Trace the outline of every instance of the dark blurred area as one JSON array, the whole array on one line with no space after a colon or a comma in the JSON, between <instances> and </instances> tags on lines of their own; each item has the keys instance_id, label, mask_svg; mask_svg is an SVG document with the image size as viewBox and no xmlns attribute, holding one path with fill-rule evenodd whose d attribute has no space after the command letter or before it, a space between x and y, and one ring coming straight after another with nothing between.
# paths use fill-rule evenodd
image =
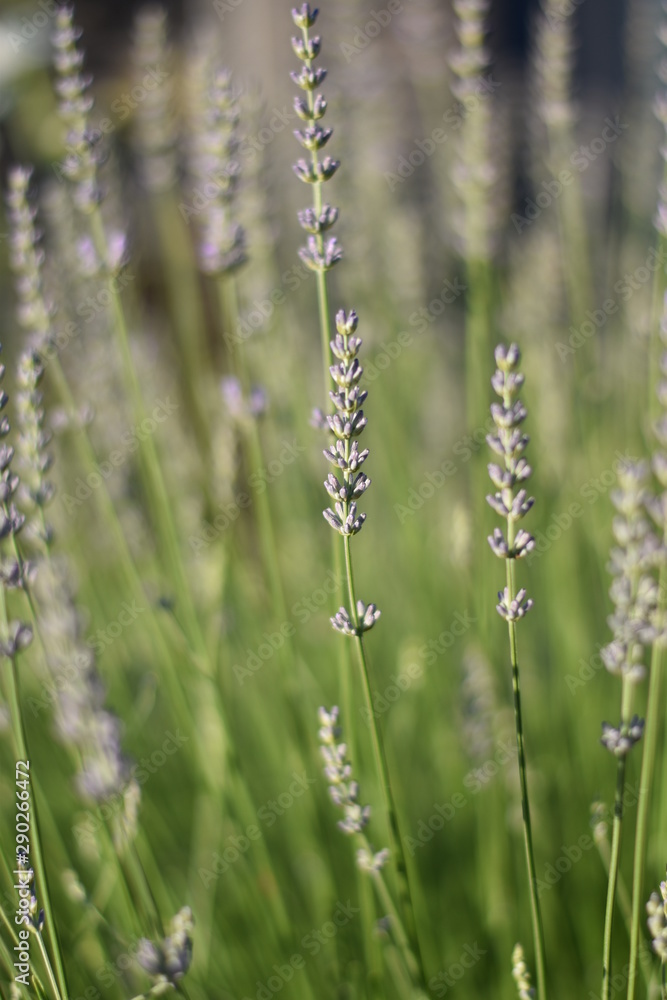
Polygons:
<instances>
[{"instance_id":1,"label":"dark blurred area","mask_svg":"<svg viewBox=\"0 0 667 1000\"><path fill-rule=\"evenodd\" d=\"M577 7L573 15L579 40L576 77L583 93L602 90L618 90L622 84L623 45L622 40L626 11L632 0L563 0L563 8ZM79 0L75 5L77 19L84 29L90 64L99 73L113 72L126 51L133 18L137 10L146 5L145 0ZM530 51L531 24L540 0L492 0L490 43L496 58L510 61L520 66L525 65ZM212 6L207 0L164 0L160 5L168 11L174 31L177 35L192 15ZM0 6L1 11L29 12L34 5L5 0ZM347 1L336 2L336 17L344 17ZM369 12L383 6L382 0L365 4ZM256 0L244 0L244 6L256 4L263 11L265 6ZM419 0L405 0L406 5L419 7ZM451 0L442 0L442 8L451 8ZM352 18L356 17L357 6L349 5ZM319 5L326 12L327 0Z\"/></svg>"}]
</instances>

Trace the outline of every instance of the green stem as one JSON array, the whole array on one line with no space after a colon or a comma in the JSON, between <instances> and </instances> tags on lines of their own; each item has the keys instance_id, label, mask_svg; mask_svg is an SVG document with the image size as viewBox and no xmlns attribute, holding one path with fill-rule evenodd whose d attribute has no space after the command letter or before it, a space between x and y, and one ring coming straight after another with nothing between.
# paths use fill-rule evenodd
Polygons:
<instances>
[{"instance_id":1,"label":"green stem","mask_svg":"<svg viewBox=\"0 0 667 1000\"><path fill-rule=\"evenodd\" d=\"M411 979L419 984L423 973L411 947L408 936L394 904L381 871L371 876L382 908L390 918L390 922L393 934Z\"/></svg>"},{"instance_id":2,"label":"green stem","mask_svg":"<svg viewBox=\"0 0 667 1000\"><path fill-rule=\"evenodd\" d=\"M62 997L53 970L41 933L37 930L33 936L37 938L49 981L56 997ZM67 1000L66 994L61 1000Z\"/></svg>"},{"instance_id":3,"label":"green stem","mask_svg":"<svg viewBox=\"0 0 667 1000\"><path fill-rule=\"evenodd\" d=\"M508 625L512 676L514 711L520 782L525 853L530 892L532 926L536 968L537 994L539 1000L546 1000L546 980L544 935L542 918L537 886L537 878L533 844L528 787L520 690L520 682L515 621L508 620ZM515 599L514 559L509 557L506 561L506 574L508 594L508 604ZM507 544L510 551L514 548L514 520L508 516L508 527Z\"/></svg>"},{"instance_id":4,"label":"green stem","mask_svg":"<svg viewBox=\"0 0 667 1000\"><path fill-rule=\"evenodd\" d=\"M640 921L644 902L642 893L646 858L650 794L653 784L660 726L662 674L662 644L658 641L653 644L647 700L647 712L642 759L634 851L632 897L632 909L630 935L630 952L627 1000L634 1000L637 971L640 934ZM661 572L661 595L663 591L665 573Z\"/></svg>"},{"instance_id":5,"label":"green stem","mask_svg":"<svg viewBox=\"0 0 667 1000\"><path fill-rule=\"evenodd\" d=\"M316 272L316 280L319 326L321 342L323 389L322 406L326 409L331 383L330 371L332 330L326 270L321 269ZM352 665L347 646L343 646L339 655L339 680L344 717L351 721L353 717ZM313 185L313 208L316 218L320 218L323 207L323 181L316 181ZM340 579L342 564L339 547L334 536L332 540L332 564L336 579ZM306 93L306 103L311 116L310 125L314 120L315 96L309 89ZM324 255L324 236L318 232L315 236L318 253ZM314 148L311 152L311 164L317 170L318 159L317 152ZM309 28L302 28L302 36L307 49L309 38ZM353 756L353 736L347 735L351 753ZM308 69L312 69L312 60L306 59L305 63ZM338 599L341 594L335 593L336 606L340 603Z\"/></svg>"},{"instance_id":6,"label":"green stem","mask_svg":"<svg viewBox=\"0 0 667 1000\"><path fill-rule=\"evenodd\" d=\"M205 654L205 646L192 598L192 592L186 575L168 493L163 477L153 435L143 435L139 451L140 461L147 497L155 512L155 520L171 571L172 581L188 624L188 630L194 646ZM147 417L138 376L131 354L127 323L117 284L112 274L107 281L111 302L111 308L126 384L132 403L135 419L140 424ZM108 246L100 212L97 208L90 220L93 239L99 256L105 264L108 259Z\"/></svg>"},{"instance_id":7,"label":"green stem","mask_svg":"<svg viewBox=\"0 0 667 1000\"><path fill-rule=\"evenodd\" d=\"M0 906L0 917L7 933L13 946L18 945L18 938L12 925L9 921L2 906ZM31 958L30 962L33 978L38 991L45 995L44 986L37 972L34 967L34 963ZM4 942L0 938L0 946L7 962L7 971L10 972L12 968L13 958L9 955ZM8 873L11 878L11 872L8 868ZM56 987L56 995L59 994Z\"/></svg>"},{"instance_id":8,"label":"green stem","mask_svg":"<svg viewBox=\"0 0 667 1000\"><path fill-rule=\"evenodd\" d=\"M631 936L632 910L631 898L620 870L617 876L617 896L619 908L627 930L629 940ZM638 956L642 975L649 996L651 992L652 963L650 950L639 945ZM607 876L609 877L611 858L611 850L607 836L600 838L595 838L599 854Z\"/></svg>"},{"instance_id":9,"label":"green stem","mask_svg":"<svg viewBox=\"0 0 667 1000\"><path fill-rule=\"evenodd\" d=\"M260 540L276 622L282 624L288 620L287 607L280 569L268 491L257 491L255 502ZM233 275L229 277L221 276L217 283L220 312L229 331L235 330L238 311L236 283ZM252 472L260 477L264 464L263 451L259 432L258 419L249 414L247 437L249 459ZM236 365L244 399L248 398L250 390L250 379L247 367L243 345L239 345L236 354ZM286 645L292 645L288 637Z\"/></svg>"},{"instance_id":10,"label":"green stem","mask_svg":"<svg viewBox=\"0 0 667 1000\"><path fill-rule=\"evenodd\" d=\"M403 849L394 797L383 739L375 715L372 698L369 673L362 636L358 634L355 639L365 704L368 714L373 754L377 773L381 788L392 845L392 851L399 880L399 889L419 960L422 977L425 982L425 976L418 937L415 910L410 889L406 859ZM344 546L348 592L352 616L356 619L356 599L349 536L344 536Z\"/></svg>"},{"instance_id":11,"label":"green stem","mask_svg":"<svg viewBox=\"0 0 667 1000\"><path fill-rule=\"evenodd\" d=\"M620 858L620 850L623 814L623 799L626 765L626 756L618 758L611 849L603 942L603 971L601 1000L609 1000L613 920ZM624 675L622 682L622 698L621 727L629 719L631 686Z\"/></svg>"},{"instance_id":12,"label":"green stem","mask_svg":"<svg viewBox=\"0 0 667 1000\"><path fill-rule=\"evenodd\" d=\"M35 869L40 890L40 897L43 904L46 928L53 956L58 987L57 994L62 1000L66 1000L69 996L59 940L53 914L49 889L43 858L36 800L36 782L30 771L30 786L33 792L31 803L32 811L30 857ZM20 692L15 657L8 657L8 686L11 718L18 760L30 761L26 734L20 704ZM7 623L4 590L0 589L0 620L6 629Z\"/></svg>"}]
</instances>

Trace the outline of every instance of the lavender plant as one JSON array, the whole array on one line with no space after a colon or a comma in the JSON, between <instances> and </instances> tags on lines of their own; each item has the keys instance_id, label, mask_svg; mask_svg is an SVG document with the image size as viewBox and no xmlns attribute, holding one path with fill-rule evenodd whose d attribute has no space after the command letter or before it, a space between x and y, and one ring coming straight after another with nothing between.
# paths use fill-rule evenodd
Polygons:
<instances>
[{"instance_id":1,"label":"lavender plant","mask_svg":"<svg viewBox=\"0 0 667 1000\"><path fill-rule=\"evenodd\" d=\"M382 873L389 859L390 853L386 847L376 852L369 842L364 832L371 819L371 807L359 803L360 788L353 776L352 766L348 758L347 744L337 741L341 733L338 707L334 706L330 711L320 707L319 713L320 728L319 732L320 748L325 765L324 773L329 783L329 791L332 801L343 811L343 818L337 822L342 833L355 838L357 842L356 861L360 871L372 877L380 904L391 919L391 925L409 977L413 982L418 983L421 975L419 960L415 956L402 920L394 905Z\"/></svg>"},{"instance_id":2,"label":"lavender plant","mask_svg":"<svg viewBox=\"0 0 667 1000\"><path fill-rule=\"evenodd\" d=\"M371 735L374 758L387 816L402 899L414 950L420 955L414 912L389 769L382 734L373 714L370 677L362 635L372 629L381 613L373 601L367 604L357 596L350 540L361 531L367 515L358 510L357 501L370 486L370 479L361 469L369 454L368 449L359 449L359 438L368 422L362 407L368 393L360 386L363 370L358 357L362 342L356 335L359 320L355 311L338 310L335 318L336 334L331 338L326 274L342 257L336 238L325 235L337 219L338 211L322 201L322 184L332 178L340 164L327 155L320 161L319 154L331 137L332 130L321 126L320 121L326 110L326 101L317 91L327 72L313 64L321 49L321 38L309 35L319 12L306 3L292 11L293 22L301 31L301 38L292 39L294 51L303 64L300 73L292 73L292 79L305 93L305 99L295 99L295 110L307 126L295 133L298 141L310 154L310 161L301 158L294 167L298 178L314 188L314 206L299 213L300 224L309 234L307 245L300 250L301 259L317 275L319 309L327 387L333 381L335 390L328 393L336 411L326 417L326 425L334 441L323 453L338 474L330 473L324 485L335 506L324 510L324 518L343 540L348 607L342 606L330 620L334 629L355 642L366 709L371 720ZM426 981L419 957L418 975Z\"/></svg>"},{"instance_id":3,"label":"lavender plant","mask_svg":"<svg viewBox=\"0 0 667 1000\"><path fill-rule=\"evenodd\" d=\"M623 797L627 757L642 735L645 721L632 713L635 687L644 678L646 671L642 661L645 649L655 638L654 619L658 596L657 584L651 574L660 557L661 545L650 528L646 512L648 464L641 463L627 463L619 472L617 489L612 492L612 501L618 513L613 525L614 538L617 544L611 551L610 570L614 578L610 592L615 608L609 620L615 638L601 651L606 668L621 679L621 705L619 726L603 722L601 743L617 759L617 776L603 948L602 999L607 1000L610 994L612 935L614 908L617 886L623 816Z\"/></svg>"},{"instance_id":4,"label":"lavender plant","mask_svg":"<svg viewBox=\"0 0 667 1000\"><path fill-rule=\"evenodd\" d=\"M642 531L647 532L641 542L645 547L644 569L650 569L655 562L660 566L657 592L650 578L645 578L642 589L644 604L638 611L648 625L648 630L641 628L641 638L651 642L651 656L647 697L647 711L640 777L640 794L637 812L634 849L628 990L628 1000L634 1000L640 942L640 917L643 898L643 887L648 839L648 820L655 775L661 724L662 678L665 635L664 609L665 605L665 557L667 538L667 350L663 350L661 361L661 380L658 386L657 396L663 413L653 427L656 446L652 458L652 467L661 491L657 497L648 494L645 499L646 506L656 525L657 534L648 531L648 524L642 524ZM660 328L660 337L663 348L667 348L667 300L666 296ZM640 632L640 622L636 622L632 633Z\"/></svg>"},{"instance_id":5,"label":"lavender plant","mask_svg":"<svg viewBox=\"0 0 667 1000\"><path fill-rule=\"evenodd\" d=\"M9 701L16 759L29 763L30 756L22 709L20 678L17 662L21 652L29 646L34 636L31 623L21 619L10 620L8 613L8 592L25 589L26 567L19 551L17 538L25 522L25 517L18 509L14 500L19 487L19 478L12 468L14 448L5 442L0 449L0 538L2 542L2 570L0 586L0 652L6 664L5 682ZM66 1000L68 993L65 971L57 929L55 924L45 866L39 820L39 811L36 800L41 794L27 763L29 777L25 779L31 792L32 818L31 862L37 874L44 911L44 917L36 928L46 967L54 986L57 1000ZM6 439L11 429L8 417L4 413L0 419L0 437ZM45 925L51 952L49 957L41 936L41 924ZM3 389L0 393L0 411L6 408L9 398ZM0 368L0 380L4 379L5 369L3 364Z\"/></svg>"},{"instance_id":6,"label":"lavender plant","mask_svg":"<svg viewBox=\"0 0 667 1000\"><path fill-rule=\"evenodd\" d=\"M527 781L516 630L516 623L534 606L524 587L516 590L515 575L515 560L523 557L534 548L535 542L531 534L517 525L535 504L523 485L529 478L532 471L524 456L529 439L520 428L528 413L518 397L525 376L518 370L520 351L515 343L507 348L500 344L495 351L496 368L491 385L502 402L491 404L491 414L496 430L486 437L491 450L502 459L502 466L492 462L488 467L490 478L497 491L487 497L487 502L497 514L506 520L506 532L497 527L488 540L494 554L505 561L506 585L498 595L497 611L508 625L519 771L520 776L525 853L530 895L538 999L546 999L546 981L543 926L538 892Z\"/></svg>"},{"instance_id":7,"label":"lavender plant","mask_svg":"<svg viewBox=\"0 0 667 1000\"><path fill-rule=\"evenodd\" d=\"M517 944L514 949L512 956L512 974L517 987L519 1000L532 1000L535 995L535 991L531 985L531 979L525 959L523 949L521 945Z\"/></svg>"},{"instance_id":8,"label":"lavender plant","mask_svg":"<svg viewBox=\"0 0 667 1000\"><path fill-rule=\"evenodd\" d=\"M653 950L660 959L661 963L661 999L665 1000L667 993L667 882L663 880L660 884L660 895L655 891L651 893L649 900L646 904L647 923Z\"/></svg>"}]
</instances>

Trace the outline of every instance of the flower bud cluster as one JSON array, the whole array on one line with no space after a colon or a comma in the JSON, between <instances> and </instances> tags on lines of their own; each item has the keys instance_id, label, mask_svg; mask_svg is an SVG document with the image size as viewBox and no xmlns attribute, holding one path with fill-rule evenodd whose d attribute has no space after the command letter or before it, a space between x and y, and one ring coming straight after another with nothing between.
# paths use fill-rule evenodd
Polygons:
<instances>
[{"instance_id":1,"label":"flower bud cluster","mask_svg":"<svg viewBox=\"0 0 667 1000\"><path fill-rule=\"evenodd\" d=\"M340 166L340 162L327 155L320 158L320 154L331 138L333 130L322 126L321 121L327 109L327 102L317 89L326 77L326 69L314 67L314 62L320 52L321 40L319 36L311 36L309 30L316 22L318 11L305 2L299 9L292 9L292 17L296 26L301 29L301 36L292 38L293 50L302 63L301 71L291 73L291 78L304 94L294 100L294 108L304 125L293 134L309 156L298 160L294 167L297 177L303 182L315 187L314 206L298 213L300 226L308 233L307 245L299 250L300 258L310 270L322 272L330 270L342 257L342 252L335 237L326 236L338 218L338 209L322 202L321 185L332 178Z\"/></svg>"},{"instance_id":2,"label":"flower bud cluster","mask_svg":"<svg viewBox=\"0 0 667 1000\"><path fill-rule=\"evenodd\" d=\"M520 428L527 415L526 409L517 397L525 377L518 370L520 351L515 343L507 348L500 344L496 349L495 357L497 368L491 380L492 387L503 402L491 404L491 414L496 430L487 436L487 442L494 453L502 459L502 464L492 463L488 465L489 476L497 491L485 498L494 511L507 522L506 534L498 526L488 538L489 545L496 556L505 560L522 558L534 548L535 540L528 531L516 528L517 522L525 517L534 504L534 498L529 497L523 485L533 472L523 455L530 439ZM506 586L499 594L498 613L509 622L522 618L532 606L532 600L527 598L525 589L521 588L515 596Z\"/></svg>"}]
</instances>

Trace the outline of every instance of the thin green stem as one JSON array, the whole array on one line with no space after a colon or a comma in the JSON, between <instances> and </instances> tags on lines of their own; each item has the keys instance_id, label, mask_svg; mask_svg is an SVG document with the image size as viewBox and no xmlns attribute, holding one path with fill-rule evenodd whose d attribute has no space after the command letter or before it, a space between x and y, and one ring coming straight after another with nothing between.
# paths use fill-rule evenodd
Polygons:
<instances>
[{"instance_id":1,"label":"thin green stem","mask_svg":"<svg viewBox=\"0 0 667 1000\"><path fill-rule=\"evenodd\" d=\"M18 945L18 938L14 928L8 919L2 906L0 906L0 917L13 946ZM31 958L30 962L32 973L36 986L41 993L45 994L44 986L39 975L35 969ZM9 972L12 968L12 960L7 951L4 943L0 938L0 945L8 960L6 965ZM8 875L11 874L8 868ZM58 993L56 987L56 994Z\"/></svg>"},{"instance_id":2,"label":"thin green stem","mask_svg":"<svg viewBox=\"0 0 667 1000\"><path fill-rule=\"evenodd\" d=\"M255 502L260 539L276 621L281 624L287 621L287 607L279 562L269 496L267 490L256 492ZM235 330L238 313L237 291L234 275L228 277L222 276L218 279L217 286L220 312L229 331ZM247 432L248 453L252 472L261 479L264 465L264 459L257 418L250 415ZM236 366L244 398L248 398L250 390L250 378L248 373L243 345L239 345L236 354ZM287 645L291 644L288 636Z\"/></svg>"},{"instance_id":3,"label":"thin green stem","mask_svg":"<svg viewBox=\"0 0 667 1000\"><path fill-rule=\"evenodd\" d=\"M67 1000L67 996L62 995L55 977L51 962L40 931L35 931L33 935L37 939L44 964L50 984L56 997L62 1000Z\"/></svg>"},{"instance_id":4,"label":"thin green stem","mask_svg":"<svg viewBox=\"0 0 667 1000\"><path fill-rule=\"evenodd\" d=\"M46 929L52 951L58 988L58 996L64 1000L69 996L59 940L55 923L43 857L36 799L36 781L29 771L30 786L33 792L31 803L32 807L30 858L34 866L40 891L40 897L44 909ZM30 761L26 734L20 704L20 694L18 673L14 656L6 659L8 664L8 687L11 717L18 760ZM7 623L4 590L0 587L0 620L6 629Z\"/></svg>"},{"instance_id":5,"label":"thin green stem","mask_svg":"<svg viewBox=\"0 0 667 1000\"><path fill-rule=\"evenodd\" d=\"M399 889L404 909L419 958L422 976L425 982L425 977L417 930L415 911L411 893L406 860L403 849L398 818L383 738L376 720L371 691L370 679L363 641L361 635L357 635L355 639L365 704L368 714L372 748L375 764L384 804L399 882ZM347 583L351 613L356 617L356 598L349 536L344 536L344 545Z\"/></svg>"},{"instance_id":6,"label":"thin green stem","mask_svg":"<svg viewBox=\"0 0 667 1000\"><path fill-rule=\"evenodd\" d=\"M422 976L422 971L410 945L408 936L391 897L390 893L381 872L371 876L379 898L380 904L389 917L394 937L411 979L416 983L420 983Z\"/></svg>"},{"instance_id":7,"label":"thin green stem","mask_svg":"<svg viewBox=\"0 0 667 1000\"><path fill-rule=\"evenodd\" d=\"M630 952L627 1000L634 1000L640 936L640 923L643 906L643 886L648 837L648 823L657 752L661 713L662 663L663 645L658 641L653 644L651 659L645 728L637 812L633 868L632 905L630 936ZM661 578L661 595L664 583Z\"/></svg>"},{"instance_id":8,"label":"thin green stem","mask_svg":"<svg viewBox=\"0 0 667 1000\"><path fill-rule=\"evenodd\" d=\"M632 911L631 898L621 872L619 871L617 877L617 897L619 908L627 930L629 940L631 935ZM651 989L652 966L650 949L639 945L638 952L639 963L648 994L650 995ZM608 879L611 863L611 850L608 837L595 837L596 845Z\"/></svg>"},{"instance_id":9,"label":"thin green stem","mask_svg":"<svg viewBox=\"0 0 667 1000\"><path fill-rule=\"evenodd\" d=\"M530 893L532 926L536 968L537 995L539 1000L546 1000L546 980L544 935L542 918L538 892L528 788L520 689L520 680L517 649L516 622L508 619L508 626L512 675L514 710L521 794L525 854ZM506 561L506 575L508 594L507 604L511 603L515 598L514 559L509 557ZM508 516L507 546L510 551L514 548L514 520Z\"/></svg>"},{"instance_id":10,"label":"thin green stem","mask_svg":"<svg viewBox=\"0 0 667 1000\"><path fill-rule=\"evenodd\" d=\"M166 554L180 606L186 618L189 632L193 645L205 654L205 645L193 602L191 589L186 575L178 536L175 526L168 491L164 481L154 440L152 434L146 434L142 436L139 454L147 497L152 503L162 546ZM119 347L127 389L131 399L136 421L140 424L147 417L138 376L131 354L127 323L121 297L114 276L110 275L107 282L110 296L113 321ZM91 216L90 222L92 235L98 254L105 263L108 259L108 249L106 236L100 213L98 208Z\"/></svg>"},{"instance_id":11,"label":"thin green stem","mask_svg":"<svg viewBox=\"0 0 667 1000\"><path fill-rule=\"evenodd\" d=\"M623 799L626 765L626 755L618 758L611 848L603 941L603 966L601 1000L609 1000L610 992L612 937L614 909L616 897L619 864L623 814ZM624 675L622 682L622 696L621 727L625 725L629 717L630 709L631 685Z\"/></svg>"},{"instance_id":12,"label":"thin green stem","mask_svg":"<svg viewBox=\"0 0 667 1000\"><path fill-rule=\"evenodd\" d=\"M322 268L316 271L316 281L323 381L323 407L327 406L331 382L330 374L332 329L326 269ZM339 655L339 680L344 717L351 720L353 715L352 665L347 646L343 646ZM323 182L318 180L313 185L313 209L317 220L321 217L324 203L323 196ZM332 565L336 580L340 579L342 568L340 549L333 537L332 542ZM311 117L310 124L315 121L315 99L313 91L307 90L306 95L306 103ZM317 232L315 238L318 253L322 258L325 247L323 233ZM313 148L310 152L312 166L317 174L318 159L317 151ZM307 27L302 29L303 42L308 52L309 32ZM312 69L313 59L304 59L308 70ZM335 593L336 607L339 595ZM354 747L350 742L351 753Z\"/></svg>"}]
</instances>

